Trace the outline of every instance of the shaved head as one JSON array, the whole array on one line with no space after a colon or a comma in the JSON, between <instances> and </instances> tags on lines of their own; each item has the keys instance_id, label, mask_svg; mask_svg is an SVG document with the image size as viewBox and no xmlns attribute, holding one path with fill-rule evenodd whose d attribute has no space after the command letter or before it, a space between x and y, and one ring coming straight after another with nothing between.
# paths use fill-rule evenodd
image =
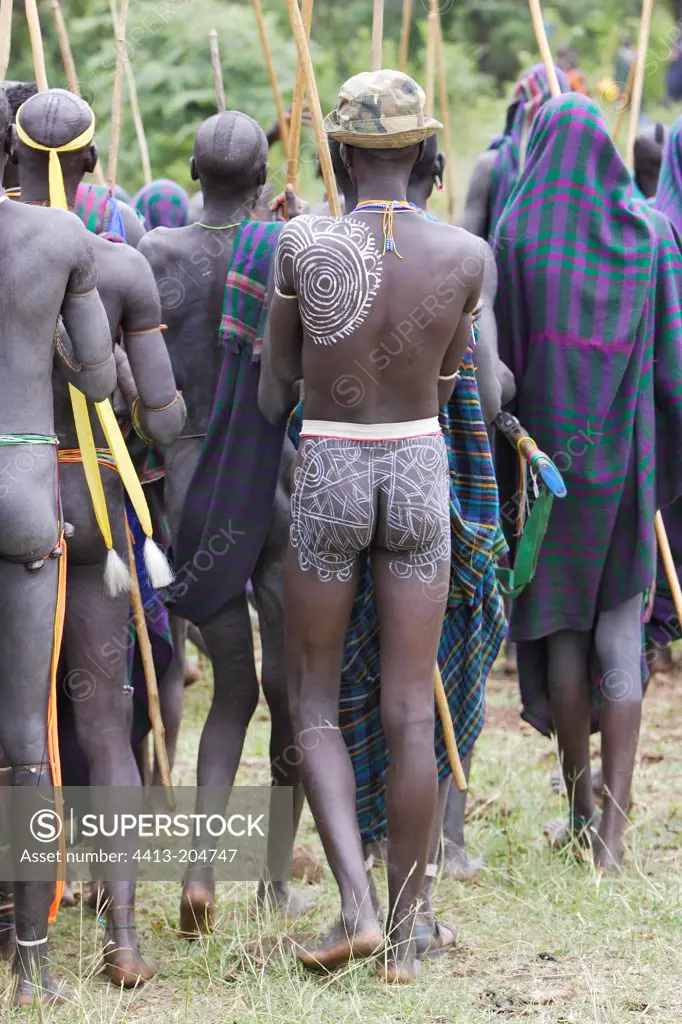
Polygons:
<instances>
[{"instance_id":1,"label":"shaved head","mask_svg":"<svg viewBox=\"0 0 682 1024\"><path fill-rule=\"evenodd\" d=\"M35 142L48 147L58 147L70 142L80 135L92 124L93 116L87 104L79 97L63 89L51 89L45 92L38 93L27 100L22 109L21 118L21 126Z\"/></svg>"},{"instance_id":2,"label":"shaved head","mask_svg":"<svg viewBox=\"0 0 682 1024\"><path fill-rule=\"evenodd\" d=\"M267 168L268 146L265 134L256 121L241 112L229 111L211 117L202 123L196 135L192 168L193 176L201 181L202 188L227 190L238 193L263 184Z\"/></svg>"}]
</instances>

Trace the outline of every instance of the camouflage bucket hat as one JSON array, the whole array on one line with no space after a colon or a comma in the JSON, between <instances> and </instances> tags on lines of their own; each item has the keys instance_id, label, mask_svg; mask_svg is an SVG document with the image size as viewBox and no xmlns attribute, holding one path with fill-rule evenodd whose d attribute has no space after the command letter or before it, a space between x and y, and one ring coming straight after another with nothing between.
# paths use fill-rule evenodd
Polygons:
<instances>
[{"instance_id":1,"label":"camouflage bucket hat","mask_svg":"<svg viewBox=\"0 0 682 1024\"><path fill-rule=\"evenodd\" d=\"M359 73L347 81L341 88L336 108L325 118L324 129L334 140L362 148L399 148L419 143L435 133L443 125L424 113L425 93L412 78L401 72L392 70Z\"/></svg>"}]
</instances>

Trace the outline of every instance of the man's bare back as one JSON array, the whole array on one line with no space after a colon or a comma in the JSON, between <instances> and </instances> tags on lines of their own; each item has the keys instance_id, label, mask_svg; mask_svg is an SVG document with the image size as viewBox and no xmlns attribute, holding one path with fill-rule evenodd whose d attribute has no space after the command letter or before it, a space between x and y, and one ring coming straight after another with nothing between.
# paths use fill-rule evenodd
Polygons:
<instances>
[{"instance_id":1,"label":"man's bare back","mask_svg":"<svg viewBox=\"0 0 682 1024\"><path fill-rule=\"evenodd\" d=\"M455 373L470 339L470 318L480 295L484 264L480 241L464 231L435 223L409 211L395 216L395 246L402 259L390 252L383 255L382 214L364 212L351 214L340 221L322 217L300 217L284 228L278 248L277 281L270 331L274 340L282 322L299 315L302 325L300 365L293 346L273 347L273 372L286 379L306 378L306 416L313 419L364 423L401 422L436 416L439 408L438 377Z\"/></svg>"},{"instance_id":2,"label":"man's bare back","mask_svg":"<svg viewBox=\"0 0 682 1024\"><path fill-rule=\"evenodd\" d=\"M103 307L96 289L97 274L88 232L75 216L64 211L39 209L4 200L0 205L0 222L3 242L0 252L0 403L3 433L55 434L52 388L52 375L57 319L61 311L79 363L103 368L102 386L94 395L100 401L115 382L115 370ZM43 555L56 543L56 450L35 449L30 472L19 473L16 450L0 446L0 526L0 555L29 560ZM39 498L46 490L55 497L50 504Z\"/></svg>"}]
</instances>

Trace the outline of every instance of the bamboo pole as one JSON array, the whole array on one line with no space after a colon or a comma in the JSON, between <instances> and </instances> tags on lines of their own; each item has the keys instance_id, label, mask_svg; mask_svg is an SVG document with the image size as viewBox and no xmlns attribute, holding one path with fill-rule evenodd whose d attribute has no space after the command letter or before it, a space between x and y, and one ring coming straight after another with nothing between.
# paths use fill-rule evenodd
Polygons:
<instances>
[{"instance_id":1,"label":"bamboo pole","mask_svg":"<svg viewBox=\"0 0 682 1024\"><path fill-rule=\"evenodd\" d=\"M43 45L39 17L36 0L26 0L25 7L33 58L34 74L38 91L47 91L49 87L47 78Z\"/></svg>"},{"instance_id":2,"label":"bamboo pole","mask_svg":"<svg viewBox=\"0 0 682 1024\"><path fill-rule=\"evenodd\" d=\"M212 67L214 72L217 107L219 113L225 112L226 108L225 94L217 33L215 29L211 29L208 33Z\"/></svg>"},{"instance_id":3,"label":"bamboo pole","mask_svg":"<svg viewBox=\"0 0 682 1024\"><path fill-rule=\"evenodd\" d=\"M295 192L299 160L301 128L304 96L304 77L303 64L299 56L297 67L289 128L289 139L287 177L287 183ZM312 22L313 6L314 0L302 0L301 15L307 44L310 39Z\"/></svg>"},{"instance_id":4,"label":"bamboo pole","mask_svg":"<svg viewBox=\"0 0 682 1024\"><path fill-rule=\"evenodd\" d=\"M623 124L627 113L630 108L632 96L632 89L637 62L636 57L628 73L628 77L624 89L624 94L625 98L622 106L619 112L613 131L612 136L614 143L617 143L620 133Z\"/></svg>"},{"instance_id":5,"label":"bamboo pole","mask_svg":"<svg viewBox=\"0 0 682 1024\"><path fill-rule=\"evenodd\" d=\"M660 510L656 512L655 523L656 535L659 549L665 568L677 617L682 624L682 592L675 564L662 515Z\"/></svg>"},{"instance_id":6,"label":"bamboo pole","mask_svg":"<svg viewBox=\"0 0 682 1024\"><path fill-rule=\"evenodd\" d=\"M544 63L552 97L558 97L561 93L560 87L545 28L541 7L540 0L529 0L532 21L541 56Z\"/></svg>"},{"instance_id":7,"label":"bamboo pole","mask_svg":"<svg viewBox=\"0 0 682 1024\"><path fill-rule=\"evenodd\" d=\"M165 731L161 715L157 681L152 652L137 574L135 559L129 526L126 522L126 533L131 584L130 596L134 623L137 635L145 678L148 702L148 712L152 727L155 753L162 785L167 792L169 806L174 807L175 803L165 740Z\"/></svg>"},{"instance_id":8,"label":"bamboo pole","mask_svg":"<svg viewBox=\"0 0 682 1024\"><path fill-rule=\"evenodd\" d=\"M452 139L450 114L443 44L442 25L438 13L437 24L437 47L436 52L439 83L440 116L443 126L443 140L446 157L445 168L445 181L447 202L448 220L453 225L455 220L455 195L454 166L452 160Z\"/></svg>"},{"instance_id":9,"label":"bamboo pole","mask_svg":"<svg viewBox=\"0 0 682 1024\"><path fill-rule=\"evenodd\" d=\"M52 0L52 6L60 51L67 78L68 87L71 92L79 96L81 96L76 69L68 35L60 3L60 0Z\"/></svg>"},{"instance_id":10,"label":"bamboo pole","mask_svg":"<svg viewBox=\"0 0 682 1024\"><path fill-rule=\"evenodd\" d=\"M327 198L331 214L335 217L341 217L341 207L327 138L323 126L323 119L314 71L305 30L297 0L287 0L290 21L298 51L299 61L303 66L304 83L308 99Z\"/></svg>"},{"instance_id":11,"label":"bamboo pole","mask_svg":"<svg viewBox=\"0 0 682 1024\"><path fill-rule=\"evenodd\" d=\"M429 0L429 11L427 21L427 44L425 78L425 113L429 116L433 116L435 93L435 70L439 13L438 6L438 0Z\"/></svg>"},{"instance_id":12,"label":"bamboo pole","mask_svg":"<svg viewBox=\"0 0 682 1024\"><path fill-rule=\"evenodd\" d=\"M267 71L273 95L280 133L280 137L285 155L289 153L289 128L286 117L280 89L272 57L272 53L269 43L265 21L262 8L261 0L253 0L253 4Z\"/></svg>"},{"instance_id":13,"label":"bamboo pole","mask_svg":"<svg viewBox=\"0 0 682 1024\"><path fill-rule=\"evenodd\" d=\"M0 0L0 87L4 83L10 59L12 18L13 8L13 0Z\"/></svg>"},{"instance_id":14,"label":"bamboo pole","mask_svg":"<svg viewBox=\"0 0 682 1024\"><path fill-rule=\"evenodd\" d=\"M122 96L123 74L126 58L126 29L128 10L128 0L121 0L119 15L115 26L116 40L116 64L112 95L112 103L111 126L107 176L110 188L114 188L116 181L117 168L121 134L122 114Z\"/></svg>"},{"instance_id":15,"label":"bamboo pole","mask_svg":"<svg viewBox=\"0 0 682 1024\"><path fill-rule=\"evenodd\" d=\"M634 147L637 131L643 91L645 65L647 55L653 10L654 0L643 0L642 12L630 108L629 132L626 151L625 162L630 171L634 171Z\"/></svg>"},{"instance_id":16,"label":"bamboo pole","mask_svg":"<svg viewBox=\"0 0 682 1024\"><path fill-rule=\"evenodd\" d=\"M402 20L400 41L399 54L398 69L402 71L406 69L408 57L411 25L413 0L403 0Z\"/></svg>"},{"instance_id":17,"label":"bamboo pole","mask_svg":"<svg viewBox=\"0 0 682 1024\"><path fill-rule=\"evenodd\" d=\"M383 36L384 12L384 0L374 0L373 7L372 40L372 66L374 71L380 70L382 66Z\"/></svg>"},{"instance_id":18,"label":"bamboo pole","mask_svg":"<svg viewBox=\"0 0 682 1024\"><path fill-rule=\"evenodd\" d=\"M142 166L145 184L149 184L152 180L152 173L148 146L140 109L138 96L134 73L130 59L126 50L124 61L128 94ZM118 17L117 0L110 0L110 8L115 32L118 33Z\"/></svg>"},{"instance_id":19,"label":"bamboo pole","mask_svg":"<svg viewBox=\"0 0 682 1024\"><path fill-rule=\"evenodd\" d=\"M466 777L458 753L455 734L449 707L439 667L437 663L434 668L434 692L443 729L444 737L450 765L455 784L461 793L468 789Z\"/></svg>"}]
</instances>

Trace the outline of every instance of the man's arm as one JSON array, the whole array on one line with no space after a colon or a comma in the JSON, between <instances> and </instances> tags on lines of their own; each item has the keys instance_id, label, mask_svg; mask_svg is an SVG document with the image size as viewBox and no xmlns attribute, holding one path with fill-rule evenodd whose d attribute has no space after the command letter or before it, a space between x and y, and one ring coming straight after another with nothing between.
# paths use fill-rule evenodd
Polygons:
<instances>
[{"instance_id":1,"label":"man's arm","mask_svg":"<svg viewBox=\"0 0 682 1024\"><path fill-rule=\"evenodd\" d=\"M69 381L93 401L102 401L112 393L116 384L116 371L112 348L110 328L105 310L97 290L97 272L85 225L75 223L70 226L74 234L73 260L66 293L62 304L61 313L67 338L59 325L55 337L55 346L62 371Z\"/></svg>"},{"instance_id":2,"label":"man's arm","mask_svg":"<svg viewBox=\"0 0 682 1024\"><path fill-rule=\"evenodd\" d=\"M513 375L506 365L500 360L498 352L497 327L494 310L495 299L497 288L497 269L493 254L487 243L480 242L484 259L484 273L481 297L481 311L478 319L479 329L478 342L474 351L474 360L477 372L477 379L483 417L486 424L491 424L502 408L515 397L515 384Z\"/></svg>"},{"instance_id":3,"label":"man's arm","mask_svg":"<svg viewBox=\"0 0 682 1024\"><path fill-rule=\"evenodd\" d=\"M184 424L186 411L183 401L177 390L170 358L161 331L161 313L158 292L151 268L143 256L128 247L125 251L128 262L126 277L127 283L122 326L125 348L139 396L133 416L134 424L138 415L143 432L161 444L171 444L180 433Z\"/></svg>"},{"instance_id":4,"label":"man's arm","mask_svg":"<svg viewBox=\"0 0 682 1024\"><path fill-rule=\"evenodd\" d=\"M456 386L456 375L471 337L472 316L468 313L464 313L461 318L446 352L442 362L438 384L438 396L439 406L447 405Z\"/></svg>"},{"instance_id":5,"label":"man's arm","mask_svg":"<svg viewBox=\"0 0 682 1024\"><path fill-rule=\"evenodd\" d=\"M496 150L487 150L479 158L474 166L465 200L464 211L458 225L481 238L487 238L489 231L489 204L493 169L498 155Z\"/></svg>"}]
</instances>

